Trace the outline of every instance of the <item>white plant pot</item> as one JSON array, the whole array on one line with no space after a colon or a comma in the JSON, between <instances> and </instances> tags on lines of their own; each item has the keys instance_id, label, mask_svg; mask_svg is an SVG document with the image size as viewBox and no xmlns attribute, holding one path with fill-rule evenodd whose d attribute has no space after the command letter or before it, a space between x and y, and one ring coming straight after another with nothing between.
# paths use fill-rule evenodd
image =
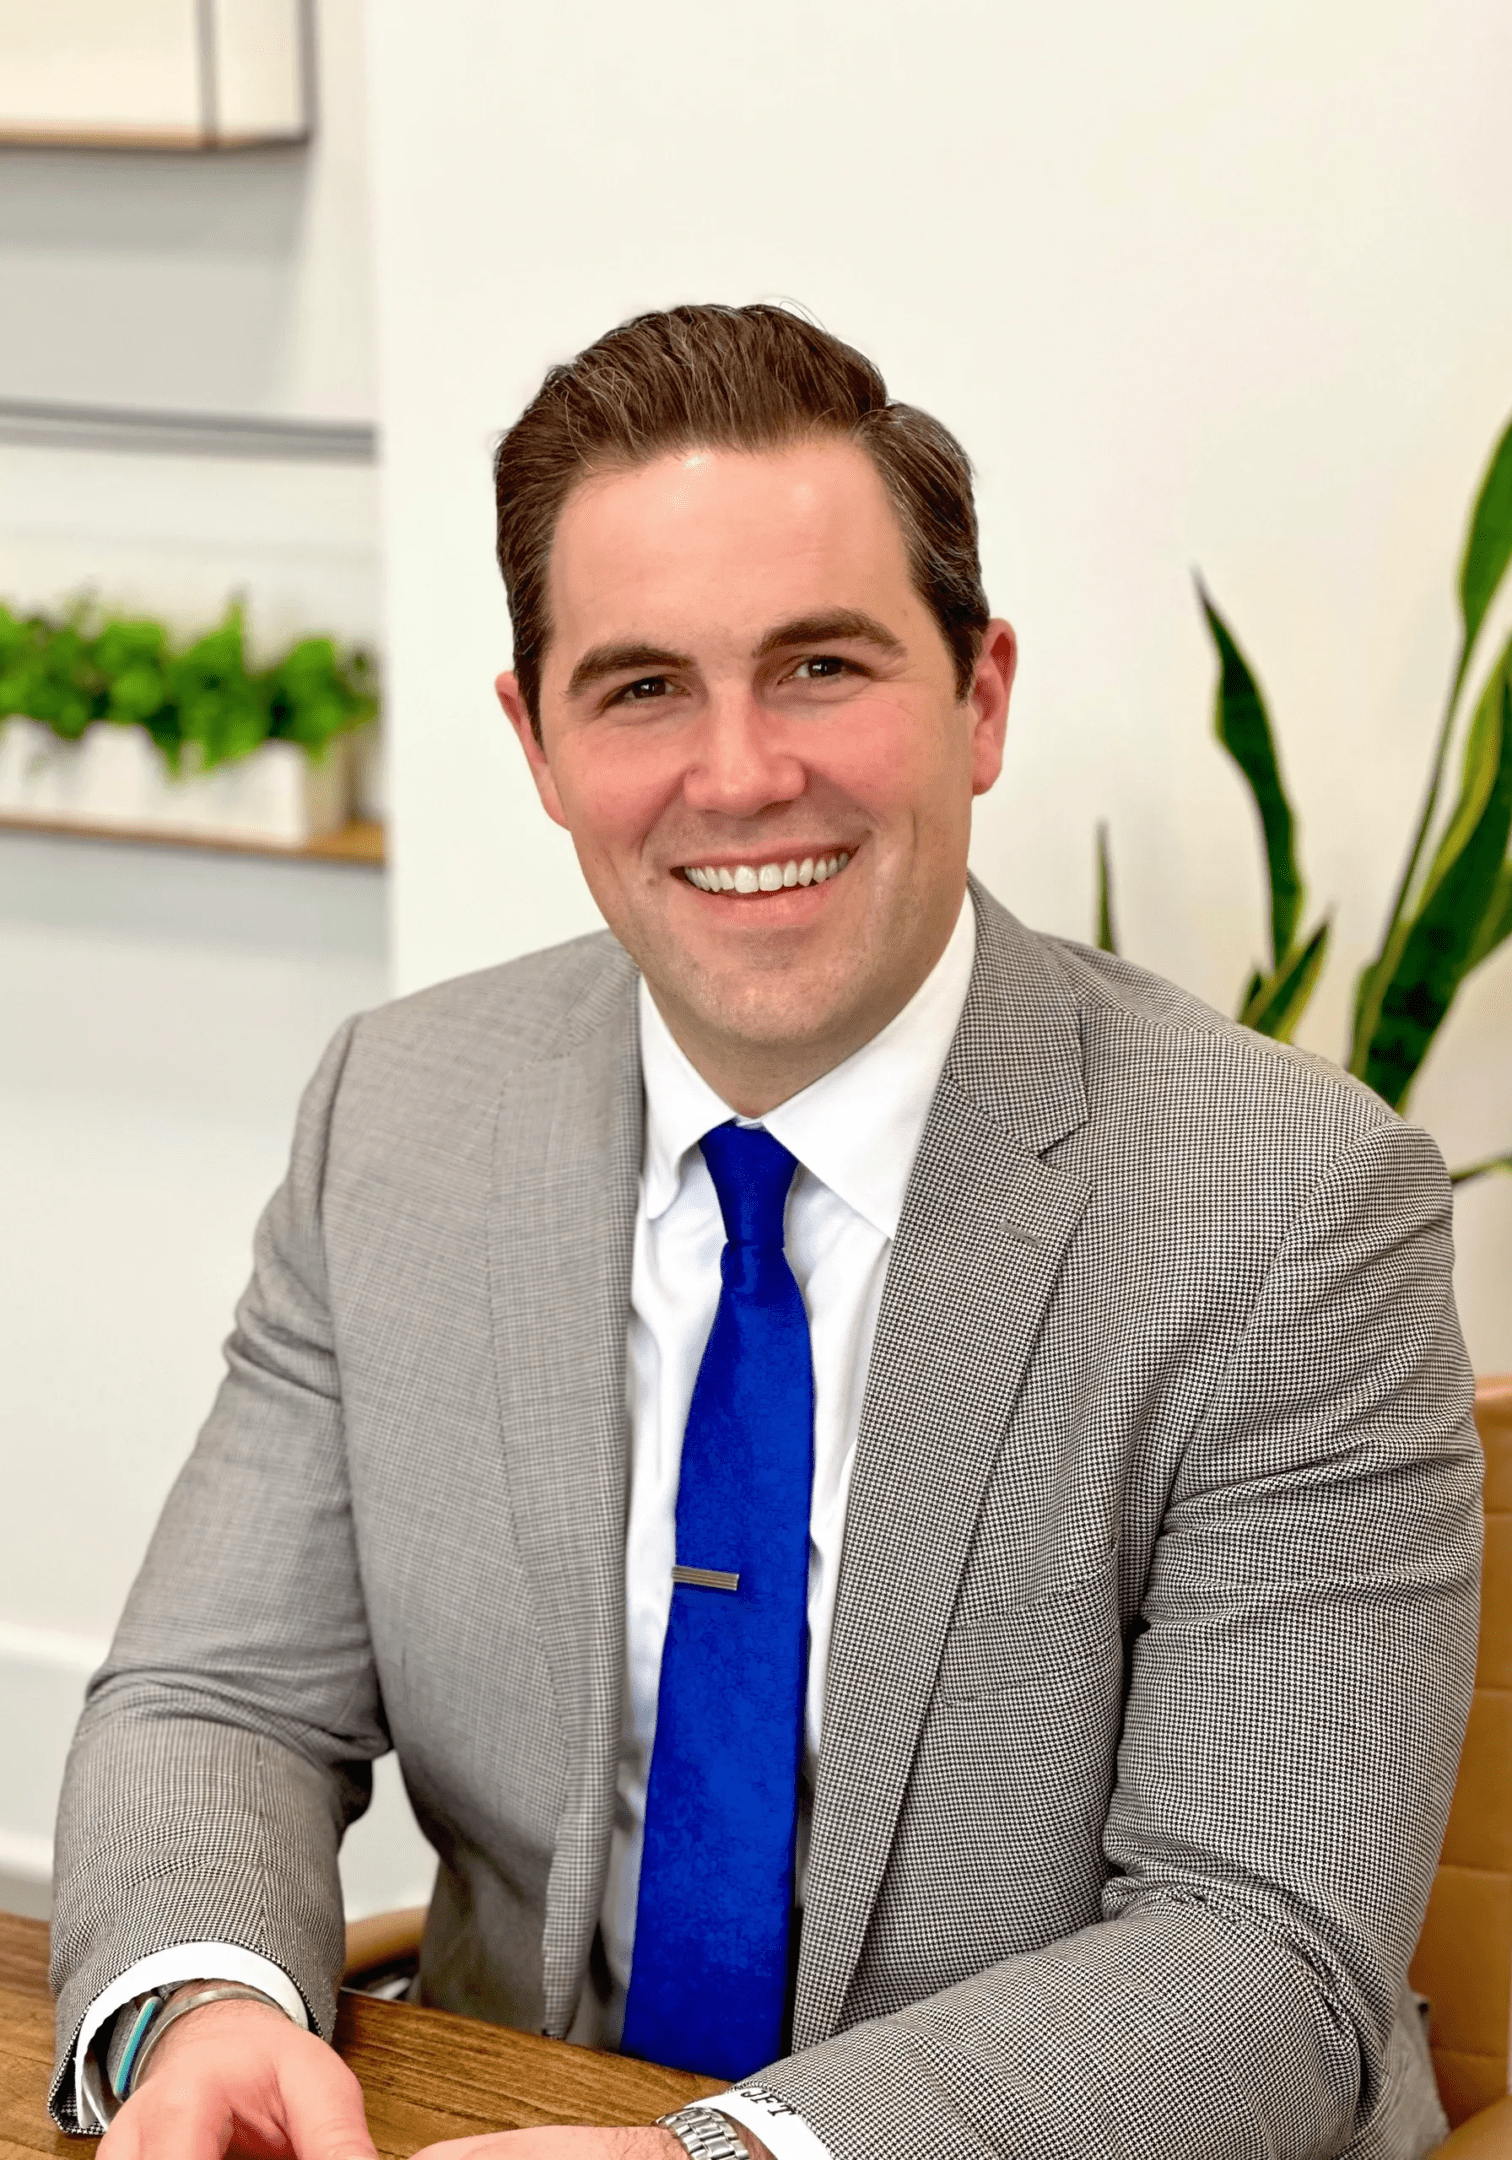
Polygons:
<instances>
[{"instance_id":1,"label":"white plant pot","mask_svg":"<svg viewBox=\"0 0 1512 2160\"><path fill-rule=\"evenodd\" d=\"M0 724L0 817L42 824L108 828L209 841L298 848L346 825L351 814L351 761L347 739L337 738L318 762L289 742L269 741L244 759L203 772L170 773L149 735L139 727L96 722L75 742L64 742L41 723L15 715Z\"/></svg>"}]
</instances>

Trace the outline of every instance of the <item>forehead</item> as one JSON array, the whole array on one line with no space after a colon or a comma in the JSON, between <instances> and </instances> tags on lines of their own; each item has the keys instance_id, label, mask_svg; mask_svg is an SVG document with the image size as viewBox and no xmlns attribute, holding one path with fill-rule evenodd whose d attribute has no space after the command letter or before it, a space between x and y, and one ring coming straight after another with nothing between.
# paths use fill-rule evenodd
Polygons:
<instances>
[{"instance_id":1,"label":"forehead","mask_svg":"<svg viewBox=\"0 0 1512 2160\"><path fill-rule=\"evenodd\" d=\"M669 454L638 467L591 475L573 489L559 519L549 566L553 641L564 649L603 637L719 623L734 631L738 622L757 629L820 604L878 611L916 606L902 531L885 487L866 452L842 439L822 439L764 452L706 449Z\"/></svg>"}]
</instances>

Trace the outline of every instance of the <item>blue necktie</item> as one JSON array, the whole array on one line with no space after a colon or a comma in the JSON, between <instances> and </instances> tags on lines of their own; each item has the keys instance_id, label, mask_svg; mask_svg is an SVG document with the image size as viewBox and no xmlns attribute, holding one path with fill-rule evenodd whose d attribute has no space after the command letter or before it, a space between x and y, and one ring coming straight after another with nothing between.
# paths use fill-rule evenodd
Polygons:
<instances>
[{"instance_id":1,"label":"blue necktie","mask_svg":"<svg viewBox=\"0 0 1512 2160\"><path fill-rule=\"evenodd\" d=\"M648 2060L734 2080L783 2053L807 1659L806 1595L813 1454L813 1380L806 1310L783 1250L785 1204L796 1161L765 1129L726 1124L701 1142L727 1231L717 1312L694 1387L682 1452L676 1513L677 1567L662 1663L623 2048Z\"/></svg>"}]
</instances>

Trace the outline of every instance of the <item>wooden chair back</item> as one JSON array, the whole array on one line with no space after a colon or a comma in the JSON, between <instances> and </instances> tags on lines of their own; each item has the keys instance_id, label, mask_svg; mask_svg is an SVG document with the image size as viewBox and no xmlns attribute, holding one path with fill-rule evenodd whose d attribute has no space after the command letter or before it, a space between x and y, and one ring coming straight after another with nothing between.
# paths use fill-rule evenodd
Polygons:
<instances>
[{"instance_id":1,"label":"wooden chair back","mask_svg":"<svg viewBox=\"0 0 1512 2160\"><path fill-rule=\"evenodd\" d=\"M1481 1383L1476 1400L1476 1418L1486 1456L1486 1539L1479 1655L1473 1704L1446 1836L1411 1981L1430 2002L1430 2041L1440 2093L1451 2126L1464 2121L1508 2092L1512 2022L1512 1376Z\"/></svg>"}]
</instances>

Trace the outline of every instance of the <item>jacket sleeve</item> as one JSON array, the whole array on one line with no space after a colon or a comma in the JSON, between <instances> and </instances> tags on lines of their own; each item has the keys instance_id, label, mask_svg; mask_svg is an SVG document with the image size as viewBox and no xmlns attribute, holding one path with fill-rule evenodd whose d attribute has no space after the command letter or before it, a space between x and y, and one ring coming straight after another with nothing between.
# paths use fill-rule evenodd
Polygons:
<instances>
[{"instance_id":1,"label":"jacket sleeve","mask_svg":"<svg viewBox=\"0 0 1512 2160\"><path fill-rule=\"evenodd\" d=\"M227 1942L267 1957L290 1974L318 2030L331 2033L343 1940L337 1849L344 1827L368 1805L372 1760L388 1748L358 1572L347 1483L339 1379L326 1288L321 1221L324 1164L353 1021L333 1041L302 1102L289 1170L257 1228L253 1273L226 1349L227 1373L198 1442L172 1490L105 1663L91 1683L65 1775L57 1832L52 1950L59 2062L51 2103L59 2127L76 2130L71 2058L87 2006L137 1960L184 1942Z\"/></svg>"},{"instance_id":2,"label":"jacket sleeve","mask_svg":"<svg viewBox=\"0 0 1512 2160\"><path fill-rule=\"evenodd\" d=\"M796 2055L763 2073L759 2085L794 2106L839 2159L1168 2160L1267 2160L1337 2151L1387 2156L1422 2153L1442 2134L1420 2029L1403 1991L1448 1813L1474 1676L1481 1530L1480 1454L1470 1413L1471 1383L1453 1305L1449 1188L1433 1143L1393 1119L1353 1140L1296 1212L1217 1390L1197 1420L1173 1481L1130 1653L1128 1696L1103 1850L1108 1871L1101 1922Z\"/></svg>"}]
</instances>

